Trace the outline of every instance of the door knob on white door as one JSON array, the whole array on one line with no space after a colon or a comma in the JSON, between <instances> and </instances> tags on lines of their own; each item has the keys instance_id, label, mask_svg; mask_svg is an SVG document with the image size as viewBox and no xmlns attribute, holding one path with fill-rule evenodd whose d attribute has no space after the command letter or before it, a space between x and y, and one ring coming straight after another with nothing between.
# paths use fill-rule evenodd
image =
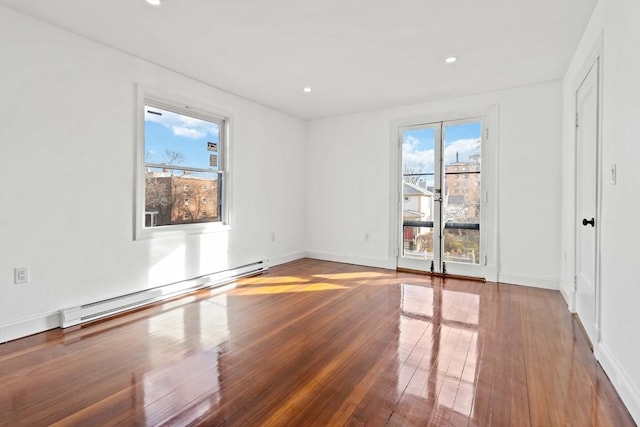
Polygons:
<instances>
[{"instance_id":1,"label":"door knob on white door","mask_svg":"<svg viewBox=\"0 0 640 427\"><path fill-rule=\"evenodd\" d=\"M585 218L583 218L582 223L583 226L586 226L590 224L593 228L595 225L595 218L590 218L592 219L588 220Z\"/></svg>"}]
</instances>

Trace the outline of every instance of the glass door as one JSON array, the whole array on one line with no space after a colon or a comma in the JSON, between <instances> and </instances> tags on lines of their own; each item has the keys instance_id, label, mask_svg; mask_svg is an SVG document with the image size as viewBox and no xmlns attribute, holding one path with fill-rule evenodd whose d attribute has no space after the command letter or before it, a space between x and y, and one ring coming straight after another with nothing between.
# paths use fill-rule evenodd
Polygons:
<instances>
[{"instance_id":1,"label":"glass door","mask_svg":"<svg viewBox=\"0 0 640 427\"><path fill-rule=\"evenodd\" d=\"M441 256L441 240L439 231L441 205L442 199L440 190L442 183L441 159L442 155L441 133L442 129L441 123L434 123L400 128L400 139L402 146L402 158L401 201L401 244L399 252L398 266L402 268L425 271L440 272Z\"/></svg>"},{"instance_id":2,"label":"glass door","mask_svg":"<svg viewBox=\"0 0 640 427\"><path fill-rule=\"evenodd\" d=\"M483 125L481 119L441 122L400 128L400 140L402 147L401 209L402 215L398 267L444 274L484 277L484 264L481 231L481 224L483 207L481 166L482 162L482 139Z\"/></svg>"}]
</instances>

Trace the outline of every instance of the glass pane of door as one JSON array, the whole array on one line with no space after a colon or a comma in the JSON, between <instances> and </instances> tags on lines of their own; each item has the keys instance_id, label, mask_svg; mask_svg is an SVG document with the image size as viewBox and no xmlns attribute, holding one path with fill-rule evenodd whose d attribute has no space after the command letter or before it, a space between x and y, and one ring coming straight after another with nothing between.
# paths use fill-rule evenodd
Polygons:
<instances>
[{"instance_id":1,"label":"glass pane of door","mask_svg":"<svg viewBox=\"0 0 640 427\"><path fill-rule=\"evenodd\" d=\"M459 124L445 124L443 128L444 144L444 150L443 161L444 165L443 212L443 243L442 260L447 263L480 264L480 233L481 207L481 162L482 122L468 122Z\"/></svg>"},{"instance_id":2,"label":"glass pane of door","mask_svg":"<svg viewBox=\"0 0 640 427\"><path fill-rule=\"evenodd\" d=\"M405 267L426 270L431 267L431 261L438 261L438 237L434 231L434 221L436 221L436 213L439 208L435 200L435 188L441 184L438 176L440 168L436 161L440 149L439 145L440 137L440 124L432 125L426 125L409 127L401 129L402 153L402 186L401 193L402 223L402 245L400 249L400 259L422 261Z\"/></svg>"}]
</instances>

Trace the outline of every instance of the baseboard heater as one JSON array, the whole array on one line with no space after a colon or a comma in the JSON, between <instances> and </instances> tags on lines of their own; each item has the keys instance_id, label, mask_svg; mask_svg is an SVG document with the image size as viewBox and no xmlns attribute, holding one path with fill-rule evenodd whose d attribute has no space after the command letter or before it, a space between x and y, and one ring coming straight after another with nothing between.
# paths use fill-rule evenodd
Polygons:
<instances>
[{"instance_id":1,"label":"baseboard heater","mask_svg":"<svg viewBox=\"0 0 640 427\"><path fill-rule=\"evenodd\" d=\"M260 261L239 267L210 274L191 279L104 300L61 310L61 320L63 328L97 320L109 316L141 307L153 303L201 289L219 286L233 281L242 277L257 275L267 271L268 266L266 261Z\"/></svg>"}]
</instances>

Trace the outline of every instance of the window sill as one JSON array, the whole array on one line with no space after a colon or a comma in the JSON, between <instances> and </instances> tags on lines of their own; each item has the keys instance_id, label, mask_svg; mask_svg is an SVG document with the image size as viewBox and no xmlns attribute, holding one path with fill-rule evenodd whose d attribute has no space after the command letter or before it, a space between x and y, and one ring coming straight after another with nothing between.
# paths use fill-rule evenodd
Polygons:
<instances>
[{"instance_id":1,"label":"window sill","mask_svg":"<svg viewBox=\"0 0 640 427\"><path fill-rule=\"evenodd\" d=\"M150 228L146 227L136 230L135 239L136 241L162 238L170 238L191 236L223 232L228 232L233 228L227 224L213 223L215 224L186 224L167 226L162 226Z\"/></svg>"}]
</instances>

